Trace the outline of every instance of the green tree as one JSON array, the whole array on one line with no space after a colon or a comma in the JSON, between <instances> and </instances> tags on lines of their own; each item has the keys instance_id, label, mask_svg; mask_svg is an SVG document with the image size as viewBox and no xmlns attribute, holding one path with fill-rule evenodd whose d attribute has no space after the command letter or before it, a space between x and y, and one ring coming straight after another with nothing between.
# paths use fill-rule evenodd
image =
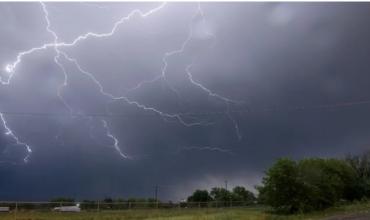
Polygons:
<instances>
[{"instance_id":1,"label":"green tree","mask_svg":"<svg viewBox=\"0 0 370 220\"><path fill-rule=\"evenodd\" d=\"M206 190L196 190L192 195L187 198L187 199L188 204L186 205L190 207L195 206L200 206L205 207L209 204L207 203L213 200L212 199L208 191Z\"/></svg>"},{"instance_id":2,"label":"green tree","mask_svg":"<svg viewBox=\"0 0 370 220\"><path fill-rule=\"evenodd\" d=\"M353 169L344 161L336 159L307 159L299 161L299 176L300 180L304 185L304 191L301 198L303 202L301 207L302 211L308 211L316 209L323 209L332 206L341 199L350 200L352 190L356 175Z\"/></svg>"},{"instance_id":3,"label":"green tree","mask_svg":"<svg viewBox=\"0 0 370 220\"><path fill-rule=\"evenodd\" d=\"M299 211L300 207L299 199L302 193L302 188L303 186L298 177L298 167L296 162L286 158L278 160L266 173L266 175L262 181L263 186L257 187L260 195L260 200L269 205L273 207L276 211L283 212L293 213Z\"/></svg>"},{"instance_id":4,"label":"green tree","mask_svg":"<svg viewBox=\"0 0 370 220\"><path fill-rule=\"evenodd\" d=\"M190 202L208 202L212 200L212 199L208 191L206 190L196 190L192 195L187 198L187 201Z\"/></svg>"},{"instance_id":5,"label":"green tree","mask_svg":"<svg viewBox=\"0 0 370 220\"><path fill-rule=\"evenodd\" d=\"M352 192L353 199L361 199L365 197L370 197L370 151L368 151L360 155L348 155L345 159L345 160L355 171L357 175L357 179L355 182L356 184Z\"/></svg>"},{"instance_id":6,"label":"green tree","mask_svg":"<svg viewBox=\"0 0 370 220\"><path fill-rule=\"evenodd\" d=\"M370 151L368 151L360 155L347 155L347 158L346 156L345 160L350 166L354 168L357 173L359 177L364 178L370 178Z\"/></svg>"},{"instance_id":7,"label":"green tree","mask_svg":"<svg viewBox=\"0 0 370 220\"><path fill-rule=\"evenodd\" d=\"M259 200L271 206L277 211L292 213L297 212L304 212L322 209L332 206L341 200L352 200L354 192L356 191L356 171L344 161L337 159L305 159L297 162L287 159L280 159L267 171L265 176L262 181L263 185L257 188L260 194Z\"/></svg>"},{"instance_id":8,"label":"green tree","mask_svg":"<svg viewBox=\"0 0 370 220\"><path fill-rule=\"evenodd\" d=\"M247 205L252 204L256 201L256 199L255 195L251 192L245 189L245 187L241 186L237 186L233 188L231 196L233 202L242 202L241 204Z\"/></svg>"},{"instance_id":9,"label":"green tree","mask_svg":"<svg viewBox=\"0 0 370 220\"><path fill-rule=\"evenodd\" d=\"M212 188L210 194L213 200L214 200L217 202L217 206L221 205L222 206L228 206L232 200L232 193L224 188L217 187L213 187L215 188Z\"/></svg>"}]
</instances>

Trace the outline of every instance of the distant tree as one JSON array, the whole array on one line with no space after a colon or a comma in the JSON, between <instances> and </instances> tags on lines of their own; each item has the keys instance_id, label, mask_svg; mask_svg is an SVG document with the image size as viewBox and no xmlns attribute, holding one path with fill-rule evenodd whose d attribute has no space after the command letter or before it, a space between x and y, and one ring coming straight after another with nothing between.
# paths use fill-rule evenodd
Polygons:
<instances>
[{"instance_id":1,"label":"distant tree","mask_svg":"<svg viewBox=\"0 0 370 220\"><path fill-rule=\"evenodd\" d=\"M217 187L213 187L215 188L212 188L210 194L213 200L217 202L216 206L228 206L232 200L232 193L224 188Z\"/></svg>"},{"instance_id":2,"label":"distant tree","mask_svg":"<svg viewBox=\"0 0 370 220\"><path fill-rule=\"evenodd\" d=\"M102 209L113 209L114 204L113 206L113 204L114 200L112 198L108 197L107 197L101 202L100 207Z\"/></svg>"},{"instance_id":3,"label":"distant tree","mask_svg":"<svg viewBox=\"0 0 370 220\"><path fill-rule=\"evenodd\" d=\"M225 189L226 188L215 187L213 188L212 189L210 193L211 197L216 201L230 201L231 197L231 192Z\"/></svg>"},{"instance_id":4,"label":"distant tree","mask_svg":"<svg viewBox=\"0 0 370 220\"><path fill-rule=\"evenodd\" d=\"M242 186L237 186L233 188L231 198L232 196L232 201L237 202L243 202L243 204L253 204L256 200L256 199L255 195L251 192L247 190Z\"/></svg>"},{"instance_id":5,"label":"distant tree","mask_svg":"<svg viewBox=\"0 0 370 220\"><path fill-rule=\"evenodd\" d=\"M113 203L113 199L108 197L103 200L104 203L109 203L107 204L112 203Z\"/></svg>"},{"instance_id":6,"label":"distant tree","mask_svg":"<svg viewBox=\"0 0 370 220\"><path fill-rule=\"evenodd\" d=\"M195 191L192 195L187 198L187 201L190 202L208 202L212 200L212 199L208 191L206 190L199 190L199 189Z\"/></svg>"}]
</instances>

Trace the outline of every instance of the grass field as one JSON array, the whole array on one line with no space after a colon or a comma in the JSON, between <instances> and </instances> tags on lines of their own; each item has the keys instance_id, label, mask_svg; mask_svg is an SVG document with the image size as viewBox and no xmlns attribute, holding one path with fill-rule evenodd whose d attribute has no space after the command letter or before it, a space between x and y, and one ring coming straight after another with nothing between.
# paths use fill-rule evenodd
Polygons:
<instances>
[{"instance_id":1,"label":"grass field","mask_svg":"<svg viewBox=\"0 0 370 220\"><path fill-rule=\"evenodd\" d=\"M0 213L0 220L84 220L161 220L159 219L168 220L271 220L277 220L318 219L322 219L331 216L352 213L370 211L370 203L362 203L360 204L348 205L330 209L322 212L318 212L304 215L296 215L286 216L270 214L265 209L259 208L236 208L214 209L174 209L133 210L129 210L112 212L108 211L102 212L61 213L51 212L18 212L15 216L15 213Z\"/></svg>"}]
</instances>

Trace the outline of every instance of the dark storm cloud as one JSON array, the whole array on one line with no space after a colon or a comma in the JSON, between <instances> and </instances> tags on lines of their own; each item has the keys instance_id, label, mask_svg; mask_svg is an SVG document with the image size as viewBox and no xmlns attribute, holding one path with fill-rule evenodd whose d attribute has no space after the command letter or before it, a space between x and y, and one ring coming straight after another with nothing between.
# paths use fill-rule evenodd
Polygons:
<instances>
[{"instance_id":1,"label":"dark storm cloud","mask_svg":"<svg viewBox=\"0 0 370 220\"><path fill-rule=\"evenodd\" d=\"M298 158L309 156L341 156L349 152L359 152L369 148L369 104L339 105L370 100L370 79L368 73L370 69L370 26L370 5L366 3L201 3L206 21L199 16L194 16L199 6L195 3L169 3L166 7L144 19L136 15L119 27L114 35L108 38L89 38L72 47L60 47L71 57L77 59L83 69L93 74L107 92L116 95L124 95L145 105L170 113L209 113L185 118L188 122L207 122L206 126L187 127L175 120L161 117L149 111L144 111L122 101L113 101L102 95L93 80L80 72L72 62L62 58L61 62L68 74L68 85L62 90L63 97L74 112L88 115L84 117L68 117L68 110L58 97L57 90L64 80L62 71L54 62L55 53L51 47L23 58L10 85L0 85L0 111L5 112L49 113L45 115L5 115L9 126L22 141L32 146L33 151L28 164L19 164L26 152L5 133L5 128L1 127L0 146L1 157L0 172L0 199L47 199L58 196L70 196L78 198L92 198L108 196L150 196L156 184L165 186L159 195L164 199L183 199L188 192L198 187L208 188L222 183L227 178L231 185L247 185L252 189L260 180L263 170L277 158L283 156ZM70 42L84 32L108 32L116 21L138 8L146 12L160 3L90 3L47 3L52 29L56 31L60 41ZM0 3L0 66L14 61L19 52L54 40L46 30L46 23L41 5L37 3ZM162 81L146 84L136 90L129 90L141 82L152 79L161 73L163 66L163 56L166 52L179 49L189 34L189 24L194 28L193 38L181 52L167 59L167 83ZM219 95L245 103L230 105L232 120L225 114L210 114L227 111L227 105L190 82L186 74L186 67L194 61L191 71L195 80ZM118 139L120 150L134 158L130 160L122 158L114 147L114 140L108 136L101 119L107 120L110 132ZM107 111L120 117L90 117L91 114L106 114ZM243 138L239 141L233 120L237 122ZM4 80L9 74L2 70L0 75Z\"/></svg>"}]
</instances>

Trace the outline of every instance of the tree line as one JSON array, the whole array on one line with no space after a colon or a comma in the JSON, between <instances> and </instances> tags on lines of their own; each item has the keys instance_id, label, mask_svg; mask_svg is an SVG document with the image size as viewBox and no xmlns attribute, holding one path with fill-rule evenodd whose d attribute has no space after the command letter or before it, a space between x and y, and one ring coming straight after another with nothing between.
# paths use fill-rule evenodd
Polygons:
<instances>
[{"instance_id":1,"label":"tree line","mask_svg":"<svg viewBox=\"0 0 370 220\"><path fill-rule=\"evenodd\" d=\"M271 207L274 212L287 214L300 213L321 210L343 203L357 201L366 200L370 198L370 151L359 155L349 155L342 159L332 158L308 158L296 161L288 158L282 158L277 160L265 173L261 185L256 186L258 196L240 186L235 187L231 192L223 188L214 188L209 192L206 190L197 190L186 200L189 202L207 202L220 201L226 206L236 202L242 202L242 205L249 205L257 203Z\"/></svg>"},{"instance_id":2,"label":"tree line","mask_svg":"<svg viewBox=\"0 0 370 220\"><path fill-rule=\"evenodd\" d=\"M242 186L236 186L230 191L224 188L216 187L212 188L210 192L206 190L196 190L192 195L187 198L187 203L198 203L202 206L207 206L209 202L216 202L215 205L218 206L223 206L242 205L249 205L254 204L257 200L254 194Z\"/></svg>"}]
</instances>

